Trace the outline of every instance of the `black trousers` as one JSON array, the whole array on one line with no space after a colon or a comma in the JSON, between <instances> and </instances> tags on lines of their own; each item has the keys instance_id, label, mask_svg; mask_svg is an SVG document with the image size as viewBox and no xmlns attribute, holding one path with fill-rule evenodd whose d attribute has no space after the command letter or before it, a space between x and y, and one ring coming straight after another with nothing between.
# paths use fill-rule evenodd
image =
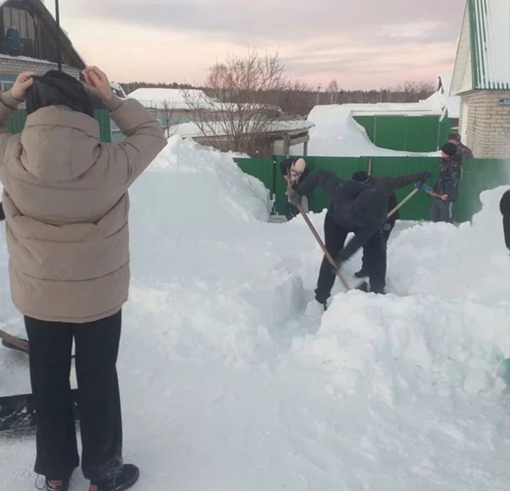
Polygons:
<instances>
[{"instance_id":1,"label":"black trousers","mask_svg":"<svg viewBox=\"0 0 510 491\"><path fill-rule=\"evenodd\" d=\"M507 248L510 249L510 213L506 213L508 214L503 215L503 227L505 243Z\"/></svg>"},{"instance_id":2,"label":"black trousers","mask_svg":"<svg viewBox=\"0 0 510 491\"><path fill-rule=\"evenodd\" d=\"M366 261L369 274L369 278L371 290L377 293L381 293L384 291L386 266L386 251L382 231L375 233L365 246L363 250L366 257ZM329 213L327 213L324 224L324 230L325 244L326 248L334 259L343 248L347 235L351 230L341 227L334 222ZM321 303L325 303L330 296L336 277L332 266L324 256L320 269L315 296L316 300Z\"/></svg>"},{"instance_id":3,"label":"black trousers","mask_svg":"<svg viewBox=\"0 0 510 491\"><path fill-rule=\"evenodd\" d=\"M38 425L36 441L37 451L35 472L51 479L68 479L79 463L70 382L70 374L73 338L75 345L75 363L78 386L78 409L82 447L82 468L85 478L96 481L115 477L122 470L122 426L120 398L116 366L121 330L121 311L114 315L97 321L82 324L50 322L24 317L30 345L30 374Z\"/></svg>"},{"instance_id":4,"label":"black trousers","mask_svg":"<svg viewBox=\"0 0 510 491\"><path fill-rule=\"evenodd\" d=\"M387 244L392 231L395 225L395 222L385 222L382 232L382 236L384 248L384 254L380 255L381 263L379 266L383 271L382 273L384 280L383 289L385 286L385 279L387 271ZM368 273L369 269L368 265L370 261L367 257L366 249L363 249L362 260L362 270Z\"/></svg>"}]
</instances>

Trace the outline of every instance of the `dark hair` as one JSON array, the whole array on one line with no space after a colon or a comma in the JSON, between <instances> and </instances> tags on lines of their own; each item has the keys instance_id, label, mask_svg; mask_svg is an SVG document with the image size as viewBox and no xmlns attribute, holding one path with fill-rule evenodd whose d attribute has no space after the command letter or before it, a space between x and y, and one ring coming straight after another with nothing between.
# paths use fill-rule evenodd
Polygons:
<instances>
[{"instance_id":1,"label":"dark hair","mask_svg":"<svg viewBox=\"0 0 510 491\"><path fill-rule=\"evenodd\" d=\"M461 137L460 134L456 133L452 133L448 135L448 140L455 140L460 142L461 141Z\"/></svg>"}]
</instances>

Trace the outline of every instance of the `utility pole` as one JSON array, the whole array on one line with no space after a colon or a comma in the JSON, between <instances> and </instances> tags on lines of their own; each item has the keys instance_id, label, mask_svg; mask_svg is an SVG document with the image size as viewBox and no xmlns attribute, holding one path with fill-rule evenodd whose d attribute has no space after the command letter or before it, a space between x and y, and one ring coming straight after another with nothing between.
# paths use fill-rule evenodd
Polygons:
<instances>
[{"instance_id":1,"label":"utility pole","mask_svg":"<svg viewBox=\"0 0 510 491\"><path fill-rule=\"evenodd\" d=\"M56 42L57 52L57 58L58 70L62 72L62 68L61 45L61 38L60 17L59 0L55 0L55 10L56 14L57 32Z\"/></svg>"}]
</instances>

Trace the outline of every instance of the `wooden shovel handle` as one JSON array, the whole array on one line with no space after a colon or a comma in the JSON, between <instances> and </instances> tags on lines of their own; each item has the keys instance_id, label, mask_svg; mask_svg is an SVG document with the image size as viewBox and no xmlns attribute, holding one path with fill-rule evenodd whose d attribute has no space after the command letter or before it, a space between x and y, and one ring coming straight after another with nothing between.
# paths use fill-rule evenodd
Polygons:
<instances>
[{"instance_id":1,"label":"wooden shovel handle","mask_svg":"<svg viewBox=\"0 0 510 491\"><path fill-rule=\"evenodd\" d=\"M29 344L28 342L10 334L0 329L0 338L1 338L12 345L17 347L23 351L27 353L29 352Z\"/></svg>"}]
</instances>

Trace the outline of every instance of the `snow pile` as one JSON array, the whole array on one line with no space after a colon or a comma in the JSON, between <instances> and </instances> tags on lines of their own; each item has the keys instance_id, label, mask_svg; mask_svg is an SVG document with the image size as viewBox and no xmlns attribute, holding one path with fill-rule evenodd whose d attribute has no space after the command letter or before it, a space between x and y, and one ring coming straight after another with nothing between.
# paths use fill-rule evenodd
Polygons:
<instances>
[{"instance_id":1,"label":"snow pile","mask_svg":"<svg viewBox=\"0 0 510 491\"><path fill-rule=\"evenodd\" d=\"M321 320L302 316L308 300L312 298L322 253L301 217L284 224L267 224L268 194L259 182L241 173L230 157L175 137L150 169L132 187L131 231L133 276L130 302L126 305L119 365L125 427L125 461L138 463L143 471L137 490L239 491L250 490L393 491L507 491L509 479L507 456L510 451L509 396L501 366L502 358L510 356L509 257L502 245L500 216L495 207L502 188L483 194L484 208L471 225L418 224L396 234L389 246L389 295L382 296L354 291L345 294L337 283L332 304ZM32 489L33 437L22 440L0 436L0 488ZM29 391L27 362L23 355L0 349L0 393ZM22 319L10 303L7 284L7 252L0 242L0 303L8 331L22 333ZM358 256L347 263L345 270L350 283L360 263ZM73 490L86 486L79 470L73 476ZM309 216L320 231L325 212Z\"/></svg>"},{"instance_id":2,"label":"snow pile","mask_svg":"<svg viewBox=\"0 0 510 491\"><path fill-rule=\"evenodd\" d=\"M169 198L169 204L187 205L179 214L169 214L176 226L180 225L205 226L211 222L226 223L225 217L234 220L258 220L267 221L271 208L269 192L259 180L243 172L229 155L204 147L190 140L183 140L178 136L171 137L167 146L150 166L150 172L143 175L136 185L146 186L146 190L140 192L142 196L150 195L153 190L152 186L159 184L164 191L165 197Z\"/></svg>"},{"instance_id":3,"label":"snow pile","mask_svg":"<svg viewBox=\"0 0 510 491\"><path fill-rule=\"evenodd\" d=\"M495 190L482 192L481 199L484 208L473 217L472 226L468 221L457 227L444 223L421 223L402 232L395 240L389 250L389 269L392 273L391 279L401 294L431 293L450 298L462 298L495 302L510 300L510 261L504 243L501 216L499 209L499 200L508 186L501 186ZM406 267L409 263L409 258L412 258L412 268Z\"/></svg>"}]
</instances>

